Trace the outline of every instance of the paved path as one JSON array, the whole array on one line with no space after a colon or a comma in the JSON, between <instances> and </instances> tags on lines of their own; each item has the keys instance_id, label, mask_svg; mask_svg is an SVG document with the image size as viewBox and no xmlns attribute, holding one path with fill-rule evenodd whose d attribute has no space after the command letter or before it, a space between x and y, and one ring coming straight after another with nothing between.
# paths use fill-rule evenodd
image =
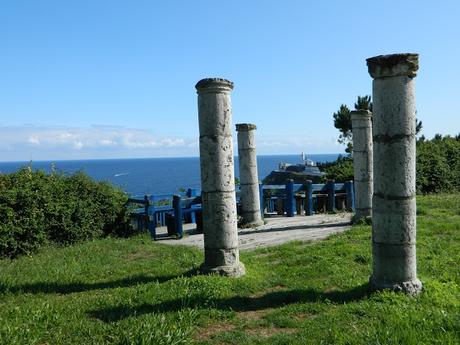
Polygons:
<instances>
[{"instance_id":1,"label":"paved path","mask_svg":"<svg viewBox=\"0 0 460 345\"><path fill-rule=\"evenodd\" d=\"M246 250L277 245L287 242L297 240L304 241L324 239L330 235L348 230L350 228L352 213L339 213L337 214L324 214L309 216L298 216L290 218L280 216L276 216L265 218L266 224L253 229L239 229L238 233L240 250ZM184 238L180 240L161 238L162 234L166 235L166 231L165 227L158 228L159 242L170 245L184 245L195 246L199 248L203 248L203 234L196 233L196 229L194 224L184 224L185 235Z\"/></svg>"}]
</instances>

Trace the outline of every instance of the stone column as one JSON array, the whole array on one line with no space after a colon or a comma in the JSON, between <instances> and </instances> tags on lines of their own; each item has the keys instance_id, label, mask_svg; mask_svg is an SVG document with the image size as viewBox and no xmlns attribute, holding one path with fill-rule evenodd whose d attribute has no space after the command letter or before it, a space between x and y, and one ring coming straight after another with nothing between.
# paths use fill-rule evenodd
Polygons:
<instances>
[{"instance_id":1,"label":"stone column","mask_svg":"<svg viewBox=\"0 0 460 345\"><path fill-rule=\"evenodd\" d=\"M200 156L204 238L205 254L205 260L200 270L205 273L217 273L230 276L239 276L244 275L245 271L244 265L239 261L236 203L234 177L234 160L231 121L232 117L230 92L233 88L233 82L218 78L208 78L199 81L195 86L198 94L198 103L200 142Z\"/></svg>"},{"instance_id":2,"label":"stone column","mask_svg":"<svg viewBox=\"0 0 460 345\"><path fill-rule=\"evenodd\" d=\"M367 59L368 70L373 79L373 131L374 187L372 217L372 237L373 271L370 281L372 289L390 289L415 294L421 291L422 285L416 274L416 225L415 172L416 153L415 126L415 78L418 68L418 54L395 54L374 57Z\"/></svg>"},{"instance_id":3,"label":"stone column","mask_svg":"<svg viewBox=\"0 0 460 345\"><path fill-rule=\"evenodd\" d=\"M372 214L373 172L372 131L372 113L367 110L359 110L355 111L351 111L351 115L353 135L353 154L354 176L355 198L355 220L370 218Z\"/></svg>"},{"instance_id":4,"label":"stone column","mask_svg":"<svg viewBox=\"0 0 460 345\"><path fill-rule=\"evenodd\" d=\"M246 226L255 227L263 224L260 209L260 201L256 151L255 135L256 125L252 124L236 124L238 143L239 172L240 176L240 193L241 213L243 224Z\"/></svg>"}]
</instances>

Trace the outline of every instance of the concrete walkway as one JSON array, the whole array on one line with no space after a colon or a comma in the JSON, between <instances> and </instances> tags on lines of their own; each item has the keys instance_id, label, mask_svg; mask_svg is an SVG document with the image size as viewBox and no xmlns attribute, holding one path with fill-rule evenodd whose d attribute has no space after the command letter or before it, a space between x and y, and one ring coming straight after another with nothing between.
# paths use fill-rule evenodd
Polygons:
<instances>
[{"instance_id":1,"label":"concrete walkway","mask_svg":"<svg viewBox=\"0 0 460 345\"><path fill-rule=\"evenodd\" d=\"M320 240L325 238L332 234L339 233L348 230L351 226L352 213L340 213L336 214L322 214L310 216L297 216L290 218L282 216L274 216L265 218L266 224L253 229L239 229L238 233L240 250L249 250L258 248L278 245L286 242L298 240L301 241ZM194 246L203 249L204 245L203 234L197 234L195 224L184 224L184 229L185 237L179 240L166 238L162 238L167 232L165 227L157 228L158 242L170 245L185 245Z\"/></svg>"}]
</instances>

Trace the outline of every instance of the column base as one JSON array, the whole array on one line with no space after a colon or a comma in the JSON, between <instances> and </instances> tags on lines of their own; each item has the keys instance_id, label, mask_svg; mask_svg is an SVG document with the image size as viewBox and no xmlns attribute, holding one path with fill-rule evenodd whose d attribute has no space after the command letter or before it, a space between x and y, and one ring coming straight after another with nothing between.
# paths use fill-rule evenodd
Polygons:
<instances>
[{"instance_id":1,"label":"column base","mask_svg":"<svg viewBox=\"0 0 460 345\"><path fill-rule=\"evenodd\" d=\"M250 228L256 228L260 226L264 225L264 221L254 221L256 222L244 223L239 224L239 228L243 229Z\"/></svg>"},{"instance_id":2,"label":"column base","mask_svg":"<svg viewBox=\"0 0 460 345\"><path fill-rule=\"evenodd\" d=\"M372 275L369 279L370 288L374 291L387 290L391 290L397 292L403 292L410 295L416 295L420 293L423 289L421 281L417 278L409 281L399 282L394 282L376 281Z\"/></svg>"},{"instance_id":3,"label":"column base","mask_svg":"<svg viewBox=\"0 0 460 345\"><path fill-rule=\"evenodd\" d=\"M371 225L372 223L372 216L360 216L357 214L355 214L352 218L352 223L354 224Z\"/></svg>"},{"instance_id":4,"label":"column base","mask_svg":"<svg viewBox=\"0 0 460 345\"><path fill-rule=\"evenodd\" d=\"M223 276L236 277L240 277L244 275L245 275L245 268L244 264L240 262L236 262L236 263L230 265L222 266L210 266L205 263L203 263L200 267L200 272L204 274L218 274Z\"/></svg>"},{"instance_id":5,"label":"column base","mask_svg":"<svg viewBox=\"0 0 460 345\"><path fill-rule=\"evenodd\" d=\"M243 228L253 228L264 224L260 211L260 209L259 209L252 211L242 210L241 215L241 220L239 226Z\"/></svg>"}]
</instances>

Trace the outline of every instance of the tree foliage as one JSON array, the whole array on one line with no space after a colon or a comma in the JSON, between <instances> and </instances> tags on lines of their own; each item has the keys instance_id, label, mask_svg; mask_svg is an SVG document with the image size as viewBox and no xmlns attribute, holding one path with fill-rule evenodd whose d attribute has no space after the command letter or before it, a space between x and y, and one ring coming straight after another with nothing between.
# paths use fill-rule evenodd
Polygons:
<instances>
[{"instance_id":1,"label":"tree foliage","mask_svg":"<svg viewBox=\"0 0 460 345\"><path fill-rule=\"evenodd\" d=\"M350 110L346 104L342 104L337 112L333 114L334 123L334 127L338 129L340 133L339 137L338 142L346 146L345 151L350 154L352 153L352 124ZM354 105L354 110L368 110L372 111L372 107L371 96L367 95L365 96L358 96L356 103Z\"/></svg>"},{"instance_id":2,"label":"tree foliage","mask_svg":"<svg viewBox=\"0 0 460 345\"><path fill-rule=\"evenodd\" d=\"M344 104L342 104L337 112L333 113L334 123L334 127L338 129L340 133L338 143L345 144L352 139L352 135L351 120L350 109Z\"/></svg>"},{"instance_id":3,"label":"tree foliage","mask_svg":"<svg viewBox=\"0 0 460 345\"><path fill-rule=\"evenodd\" d=\"M418 135L422 129L423 125L422 126L422 122L421 120L417 120L416 118L415 122L416 120L416 125L415 132L416 130L416 135Z\"/></svg>"},{"instance_id":4,"label":"tree foliage","mask_svg":"<svg viewBox=\"0 0 460 345\"><path fill-rule=\"evenodd\" d=\"M416 161L416 184L417 192L421 194L444 192L460 191L460 134L454 137L436 134L433 139L429 140L422 136L417 140ZM335 162L318 164L321 170L325 172L328 179L334 179L338 182L345 182L353 179L353 158L340 156Z\"/></svg>"},{"instance_id":5,"label":"tree foliage","mask_svg":"<svg viewBox=\"0 0 460 345\"><path fill-rule=\"evenodd\" d=\"M353 161L352 156L344 157L340 154L336 161L332 162L322 163L317 163L320 170L326 173L325 177L323 183L328 179L333 179L339 183L343 183L349 181L354 180L354 174Z\"/></svg>"},{"instance_id":6,"label":"tree foliage","mask_svg":"<svg viewBox=\"0 0 460 345\"><path fill-rule=\"evenodd\" d=\"M340 131L338 142L346 146L345 152L352 154L352 124L350 111L346 104L342 104L337 112L333 114L334 123L334 127ZM366 110L373 111L373 106L370 95L363 96L358 96L357 100L354 104L354 110ZM416 120L416 135L418 135L423 128L422 121Z\"/></svg>"},{"instance_id":7,"label":"tree foliage","mask_svg":"<svg viewBox=\"0 0 460 345\"><path fill-rule=\"evenodd\" d=\"M416 167L417 175L417 179L416 183L418 192L423 194L430 193L439 192L460 191L460 135L453 137L436 134L432 140L428 140L420 138L417 142L417 163Z\"/></svg>"},{"instance_id":8,"label":"tree foliage","mask_svg":"<svg viewBox=\"0 0 460 345\"><path fill-rule=\"evenodd\" d=\"M354 105L355 110L368 110L372 112L372 108L373 108L370 95L367 95L363 96L358 96L357 101Z\"/></svg>"}]
</instances>

